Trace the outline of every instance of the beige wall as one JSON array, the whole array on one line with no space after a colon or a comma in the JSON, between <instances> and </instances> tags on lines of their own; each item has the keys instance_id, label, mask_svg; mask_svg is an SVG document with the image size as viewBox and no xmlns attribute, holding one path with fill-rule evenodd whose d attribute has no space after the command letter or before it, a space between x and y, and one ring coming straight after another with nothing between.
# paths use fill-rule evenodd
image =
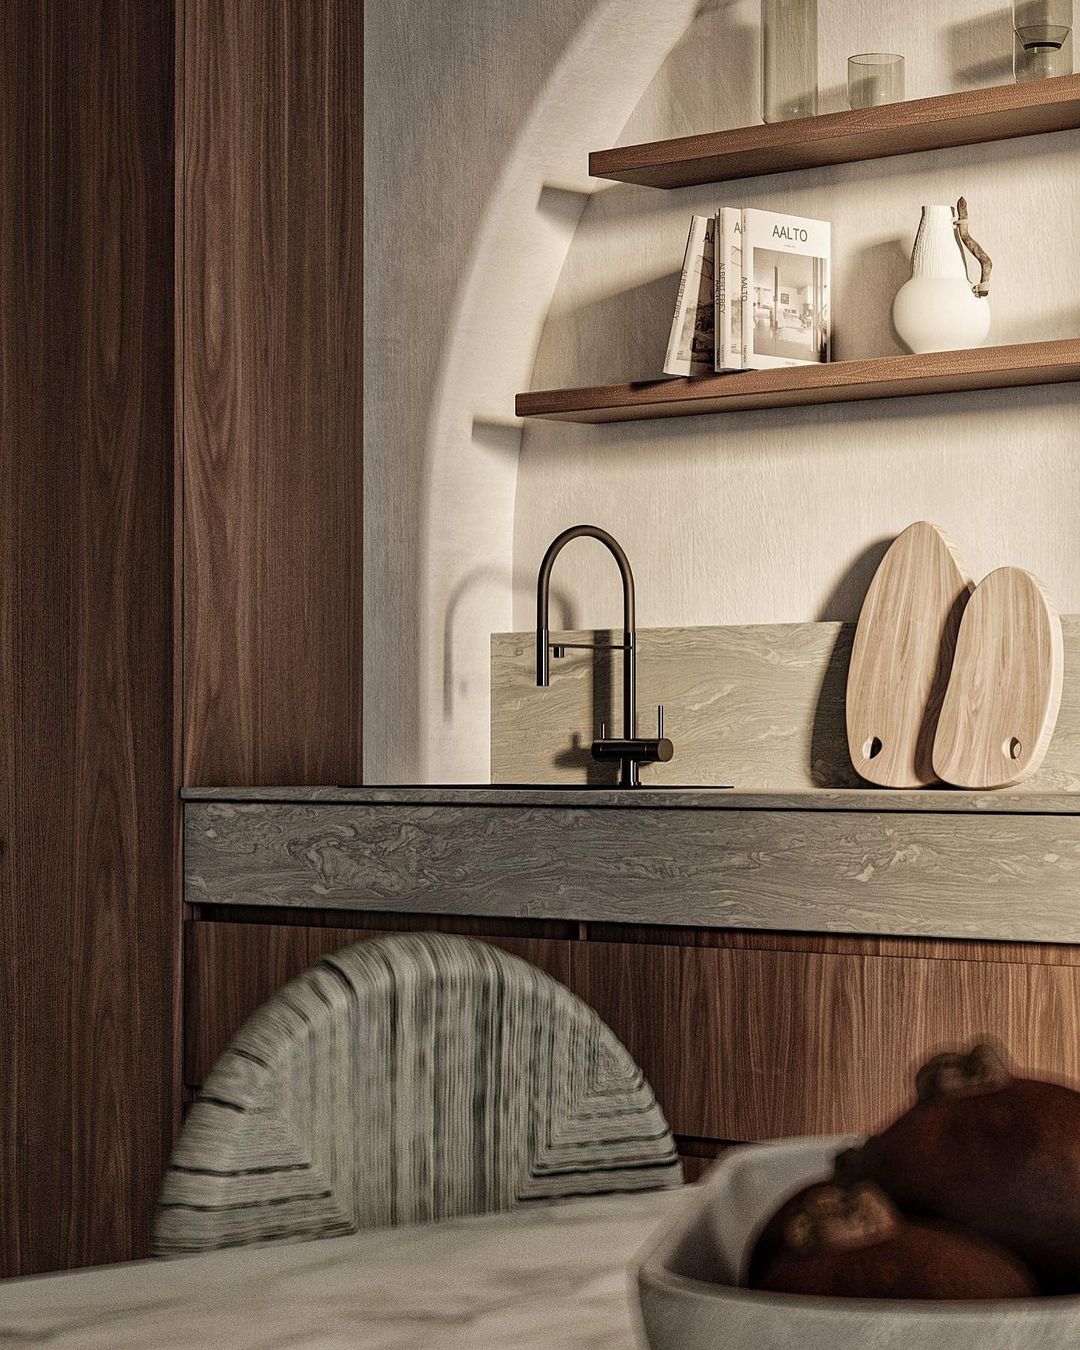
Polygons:
<instances>
[{"instance_id":1,"label":"beige wall","mask_svg":"<svg viewBox=\"0 0 1080 1350\"><path fill-rule=\"evenodd\" d=\"M1045 578L1063 611L1080 611L1079 471L1073 386L600 427L511 423L514 389L651 377L659 373L689 215L731 203L826 216L834 225L834 355L839 359L899 351L889 318L922 203L969 197L973 232L995 257L992 342L1071 336L1080 331L1078 133L667 193L608 183L581 197L586 149L757 120L757 3L549 2L412 0L403 6L369 5L367 524L367 723L369 778L487 778L487 634L532 623L532 578L546 542L566 524L589 519L610 528L626 545L637 574L641 625L750 623L853 617L884 540L920 516L944 525L977 576L1006 561L1030 567ZM819 34L823 110L840 106L847 54L875 48L906 54L909 97L1010 78L1009 11L970 1L897 7L828 0ZM557 574L563 617L579 626L606 625L618 613L613 571L597 546L577 543Z\"/></svg>"}]
</instances>

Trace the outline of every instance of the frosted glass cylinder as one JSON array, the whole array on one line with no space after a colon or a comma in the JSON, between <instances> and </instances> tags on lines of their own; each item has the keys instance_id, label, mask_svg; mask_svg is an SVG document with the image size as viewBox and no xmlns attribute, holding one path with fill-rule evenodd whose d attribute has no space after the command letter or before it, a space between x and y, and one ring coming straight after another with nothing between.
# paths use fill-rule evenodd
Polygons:
<instances>
[{"instance_id":1,"label":"frosted glass cylinder","mask_svg":"<svg viewBox=\"0 0 1080 1350\"><path fill-rule=\"evenodd\" d=\"M817 115L817 31L818 11L817 0L762 0L762 117L766 123Z\"/></svg>"},{"instance_id":2,"label":"frosted glass cylinder","mask_svg":"<svg viewBox=\"0 0 1080 1350\"><path fill-rule=\"evenodd\" d=\"M1073 73L1072 27L1073 19L1073 0L1013 0L1014 35L1014 75L1017 82L1025 82Z\"/></svg>"}]
</instances>

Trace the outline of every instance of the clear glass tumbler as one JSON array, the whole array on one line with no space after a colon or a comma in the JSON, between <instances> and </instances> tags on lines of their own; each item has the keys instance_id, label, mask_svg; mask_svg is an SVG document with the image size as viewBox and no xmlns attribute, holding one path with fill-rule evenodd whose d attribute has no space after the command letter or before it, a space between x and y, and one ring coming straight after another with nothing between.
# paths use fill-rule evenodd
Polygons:
<instances>
[{"instance_id":1,"label":"clear glass tumbler","mask_svg":"<svg viewBox=\"0 0 1080 1350\"><path fill-rule=\"evenodd\" d=\"M865 53L850 57L848 61L848 90L849 106L853 109L867 108L904 101L904 59L901 55L885 53Z\"/></svg>"},{"instance_id":2,"label":"clear glass tumbler","mask_svg":"<svg viewBox=\"0 0 1080 1350\"><path fill-rule=\"evenodd\" d=\"M762 38L762 117L768 123L817 115L817 31L818 9L817 0L761 0Z\"/></svg>"},{"instance_id":3,"label":"clear glass tumbler","mask_svg":"<svg viewBox=\"0 0 1080 1350\"><path fill-rule=\"evenodd\" d=\"M1072 33L1073 14L1072 0L1013 0L1014 38L1014 75L1017 82L1024 82L1073 73Z\"/></svg>"}]
</instances>

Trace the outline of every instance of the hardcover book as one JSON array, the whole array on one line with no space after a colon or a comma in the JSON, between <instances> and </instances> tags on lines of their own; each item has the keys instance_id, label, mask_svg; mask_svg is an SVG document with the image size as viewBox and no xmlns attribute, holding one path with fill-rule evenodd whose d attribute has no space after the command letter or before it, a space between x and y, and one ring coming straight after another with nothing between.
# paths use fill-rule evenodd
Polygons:
<instances>
[{"instance_id":1,"label":"hardcover book","mask_svg":"<svg viewBox=\"0 0 1080 1350\"><path fill-rule=\"evenodd\" d=\"M749 369L763 369L829 361L830 357L831 320L830 305L831 226L829 222L748 208L743 213L742 252L746 294L742 317L743 367Z\"/></svg>"},{"instance_id":2,"label":"hardcover book","mask_svg":"<svg viewBox=\"0 0 1080 1350\"><path fill-rule=\"evenodd\" d=\"M663 370L666 374L688 376L712 373L714 365L714 278L715 218L695 215L692 219L682 270L672 326Z\"/></svg>"},{"instance_id":3,"label":"hardcover book","mask_svg":"<svg viewBox=\"0 0 1080 1350\"><path fill-rule=\"evenodd\" d=\"M720 210L716 224L716 254L714 300L715 354L715 371L737 371L743 368L742 310L745 282L742 265L742 209L725 207Z\"/></svg>"}]
</instances>

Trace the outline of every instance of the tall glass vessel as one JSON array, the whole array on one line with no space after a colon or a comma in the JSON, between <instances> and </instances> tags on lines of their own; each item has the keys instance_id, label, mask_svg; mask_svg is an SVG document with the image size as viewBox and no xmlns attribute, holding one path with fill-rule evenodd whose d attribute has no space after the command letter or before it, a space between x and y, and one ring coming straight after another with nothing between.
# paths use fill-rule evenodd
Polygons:
<instances>
[{"instance_id":1,"label":"tall glass vessel","mask_svg":"<svg viewBox=\"0 0 1080 1350\"><path fill-rule=\"evenodd\" d=\"M762 115L765 123L817 115L817 36L818 0L762 0Z\"/></svg>"},{"instance_id":2,"label":"tall glass vessel","mask_svg":"<svg viewBox=\"0 0 1080 1350\"><path fill-rule=\"evenodd\" d=\"M1014 75L1018 83L1073 73L1072 31L1073 15L1072 0L1013 0L1014 37Z\"/></svg>"}]
</instances>

